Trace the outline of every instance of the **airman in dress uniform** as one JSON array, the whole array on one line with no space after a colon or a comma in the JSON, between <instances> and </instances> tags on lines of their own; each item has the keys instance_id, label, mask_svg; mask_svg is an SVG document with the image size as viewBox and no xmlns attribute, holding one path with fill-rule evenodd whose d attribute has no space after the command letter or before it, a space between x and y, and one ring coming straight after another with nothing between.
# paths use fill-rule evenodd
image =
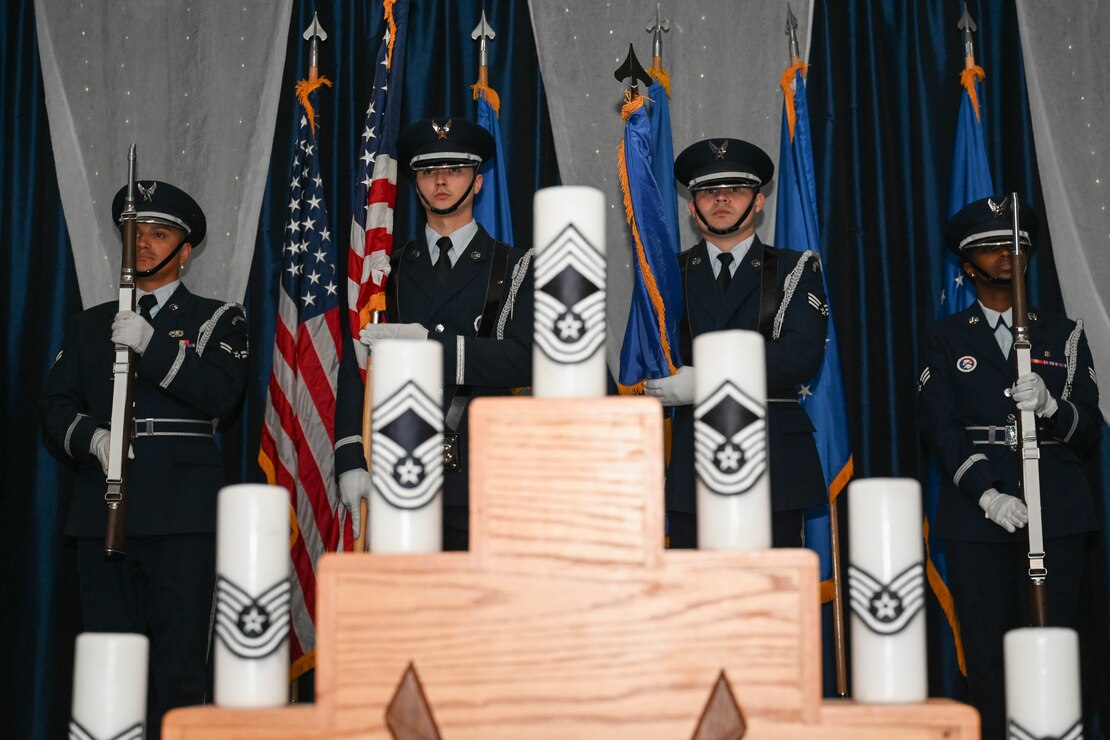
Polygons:
<instances>
[{"instance_id":1,"label":"airman in dress uniform","mask_svg":"<svg viewBox=\"0 0 1110 740\"><path fill-rule=\"evenodd\" d=\"M976 200L957 213L946 228L946 246L960 258L965 276L974 282L979 301L927 328L923 341L923 368L919 381L919 428L940 466L942 485L934 531L945 543L949 581L964 644L971 703L980 710L984 738L1003 738L1005 733L1003 635L1010 629L1028 625L1028 540L1023 531L1028 516L1018 483L1020 462L1016 447L1015 419L1019 409L1035 411L1040 447L1040 482L1047 576L1048 615L1052 625L1075 626L1086 534L1096 528L1091 490L1080 463L1098 445L1101 423L1092 357L1080 322L1039 310L1028 312L1033 372L1014 380L1011 281L1020 278L1012 272L1013 215L1004 196ZM1031 206L1020 204L1020 237L1032 256L1040 221Z\"/></svg>"},{"instance_id":2,"label":"airman in dress uniform","mask_svg":"<svg viewBox=\"0 0 1110 740\"><path fill-rule=\"evenodd\" d=\"M756 220L765 203L760 189L771 180L775 167L766 153L756 146L740 139L705 139L686 148L675 161L675 178L692 193L688 211L703 239L679 256L684 296L684 317L680 326L683 358L689 363L693 337L708 332L729 329L760 331L766 340L766 369L768 400L768 446L775 546L801 546L805 508L827 502L827 491L809 416L798 402L798 386L818 373L824 353L828 312L818 254L777 248L762 243L756 233ZM694 368L685 365L672 377L645 381L645 392L676 408L671 457L666 484L666 506L671 547L696 547L693 420Z\"/></svg>"},{"instance_id":3,"label":"airman in dress uniform","mask_svg":"<svg viewBox=\"0 0 1110 740\"><path fill-rule=\"evenodd\" d=\"M495 241L473 217L474 198L483 186L479 166L494 154L494 138L477 123L455 116L426 119L408 126L398 137L398 166L411 177L426 216L424 233L393 252L386 290L386 323L366 325L360 339L371 351L379 340L389 338L431 339L443 345L445 438L452 449L445 455L444 494L444 550L466 550L468 542L467 437L469 399L481 396L510 394L513 388L532 385L533 288L532 253ZM361 500L369 495L370 484L360 436L364 390L351 352L344 353L336 415L336 464L342 500L355 517Z\"/></svg>"},{"instance_id":4,"label":"airman in dress uniform","mask_svg":"<svg viewBox=\"0 0 1110 740\"><path fill-rule=\"evenodd\" d=\"M136 282L139 312L118 311L118 301L101 304L74 316L46 384L40 408L46 438L79 468L64 533L77 539L78 572L84 631L133 632L150 636L150 689L147 737L159 737L161 716L170 708L202 703L207 693L206 658L215 573L216 496L225 482L221 456L213 437L217 424L232 413L242 397L248 370L247 326L242 306L193 295L180 281L181 270L205 236L206 219L199 205L186 193L166 182L139 180L137 198ZM114 344L126 345L135 351L133 458L128 464L127 553L123 561L107 561L103 549L106 522L105 485L109 452ZM126 188L115 196L111 213L119 224Z\"/></svg>"}]
</instances>

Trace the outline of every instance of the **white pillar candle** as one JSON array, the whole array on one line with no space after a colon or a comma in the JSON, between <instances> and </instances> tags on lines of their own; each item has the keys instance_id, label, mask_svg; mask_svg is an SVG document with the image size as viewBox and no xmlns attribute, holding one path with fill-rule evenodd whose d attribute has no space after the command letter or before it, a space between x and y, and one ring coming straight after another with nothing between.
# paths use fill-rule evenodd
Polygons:
<instances>
[{"instance_id":1,"label":"white pillar candle","mask_svg":"<svg viewBox=\"0 0 1110 740\"><path fill-rule=\"evenodd\" d=\"M534 196L535 296L533 366L533 392L536 397L600 397L607 394L605 345L606 325L606 273L604 197L601 191L590 187L561 186L541 189Z\"/></svg>"},{"instance_id":2,"label":"white pillar candle","mask_svg":"<svg viewBox=\"0 0 1110 740\"><path fill-rule=\"evenodd\" d=\"M288 491L284 487L252 484L224 486L218 497L215 638L215 704L228 707L262 707L281 706L288 701L290 605L290 508Z\"/></svg>"},{"instance_id":3,"label":"white pillar candle","mask_svg":"<svg viewBox=\"0 0 1110 740\"><path fill-rule=\"evenodd\" d=\"M702 334L693 340L695 379L694 433L698 544L703 549L748 550L771 547L771 508L766 417L766 376L763 337L756 331L729 330Z\"/></svg>"},{"instance_id":4,"label":"white pillar candle","mask_svg":"<svg viewBox=\"0 0 1110 740\"><path fill-rule=\"evenodd\" d=\"M143 737L147 710L148 665L149 643L147 637L138 634L118 633L82 633L76 638L71 719L69 731L69 738L125 738L135 740Z\"/></svg>"},{"instance_id":5,"label":"white pillar candle","mask_svg":"<svg viewBox=\"0 0 1110 740\"><path fill-rule=\"evenodd\" d=\"M442 551L442 493L444 470L444 416L442 406L443 384L443 347L435 341L385 340L375 345L371 378L372 414L371 474L373 491L370 500L368 549L374 552L415 553Z\"/></svg>"},{"instance_id":6,"label":"white pillar candle","mask_svg":"<svg viewBox=\"0 0 1110 740\"><path fill-rule=\"evenodd\" d=\"M860 702L883 703L919 702L927 699L926 631L924 610L925 592L921 497L920 484L912 479L874 478L851 482L848 493L850 544L848 579L851 618L853 697Z\"/></svg>"},{"instance_id":7,"label":"white pillar candle","mask_svg":"<svg viewBox=\"0 0 1110 740\"><path fill-rule=\"evenodd\" d=\"M1032 627L1012 630L1004 636L1005 688L1007 715L1007 737L1050 737L1074 739L1083 736L1078 634L1069 628Z\"/></svg>"}]
</instances>

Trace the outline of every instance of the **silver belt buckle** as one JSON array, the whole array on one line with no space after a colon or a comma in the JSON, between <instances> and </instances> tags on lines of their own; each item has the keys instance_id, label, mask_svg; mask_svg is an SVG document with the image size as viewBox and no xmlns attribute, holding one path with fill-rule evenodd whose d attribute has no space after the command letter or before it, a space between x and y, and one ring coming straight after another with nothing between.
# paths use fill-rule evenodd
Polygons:
<instances>
[{"instance_id":1,"label":"silver belt buckle","mask_svg":"<svg viewBox=\"0 0 1110 740\"><path fill-rule=\"evenodd\" d=\"M1007 446L1012 450L1015 451L1019 448L1016 423L1011 423L1006 425L1005 430L1005 437Z\"/></svg>"},{"instance_id":2,"label":"silver belt buckle","mask_svg":"<svg viewBox=\"0 0 1110 740\"><path fill-rule=\"evenodd\" d=\"M132 438L136 438L140 436L152 436L154 432L154 419L147 418L143 419L133 420L131 436Z\"/></svg>"},{"instance_id":3,"label":"silver belt buckle","mask_svg":"<svg viewBox=\"0 0 1110 740\"><path fill-rule=\"evenodd\" d=\"M462 466L459 444L459 433L444 433L442 446L444 463L443 466L444 471L457 472L461 470Z\"/></svg>"}]
</instances>

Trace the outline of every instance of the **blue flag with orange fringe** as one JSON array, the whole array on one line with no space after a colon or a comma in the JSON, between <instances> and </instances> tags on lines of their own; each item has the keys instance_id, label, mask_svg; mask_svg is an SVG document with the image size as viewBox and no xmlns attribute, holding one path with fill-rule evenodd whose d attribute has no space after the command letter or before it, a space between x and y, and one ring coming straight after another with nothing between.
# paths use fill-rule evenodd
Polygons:
<instances>
[{"instance_id":1,"label":"blue flag with orange fringe","mask_svg":"<svg viewBox=\"0 0 1110 740\"><path fill-rule=\"evenodd\" d=\"M652 151L651 169L663 203L663 214L674 236L673 248L676 255L682 250L679 240L679 214L676 182L673 173L674 152L671 122L669 109L670 79L665 69L652 67L648 72L653 81L647 92L647 114L651 131Z\"/></svg>"},{"instance_id":2,"label":"blue flag with orange fringe","mask_svg":"<svg viewBox=\"0 0 1110 740\"><path fill-rule=\"evenodd\" d=\"M797 59L784 73L779 83L785 95L781 131L775 238L776 246L798 250L816 250L825 264L826 250L821 242L817 213L815 179L807 101L804 80L805 64ZM853 475L853 464L838 346L830 301L826 345L821 368L813 380L799 388L799 401L806 410L815 428L815 438L831 503L835 501ZM808 509L805 518L805 543L819 554L821 564L821 596L823 604L835 599L833 520L829 504ZM831 654L826 654L826 669L834 665ZM832 682L826 680L827 690Z\"/></svg>"},{"instance_id":3,"label":"blue flag with orange fringe","mask_svg":"<svg viewBox=\"0 0 1110 740\"><path fill-rule=\"evenodd\" d=\"M483 178L482 190L474 198L474 217L494 239L510 245L514 244L507 176L499 122L500 99L496 92L487 85L479 83L472 86L474 97L477 102L477 123L490 132L497 146L493 159L483 164L480 173Z\"/></svg>"},{"instance_id":4,"label":"blue flag with orange fringe","mask_svg":"<svg viewBox=\"0 0 1110 740\"><path fill-rule=\"evenodd\" d=\"M969 66L961 73L961 84L964 88L958 115L947 214L949 218L970 202L993 195L995 191L987 157L984 134L980 118L978 83L986 76L980 66ZM957 685L961 680L958 674L966 675L963 647L952 597L947 585L947 569L943 543L931 535L930 523L935 520L940 492L940 474L934 460L930 458L929 473L924 498L924 531L927 559L927 579L945 615L951 640L941 639L942 692L947 696L960 695ZM972 283L965 276L956 257L945 250L944 281L940 297L938 319L962 311L974 303L977 297Z\"/></svg>"},{"instance_id":5,"label":"blue flag with orange fringe","mask_svg":"<svg viewBox=\"0 0 1110 740\"><path fill-rule=\"evenodd\" d=\"M618 171L627 218L633 237L633 286L630 312L620 356L619 382L622 393L641 393L643 380L666 377L674 373L681 364L679 356L678 329L682 311L682 289L678 263L675 254L676 237L667 220L663 199L652 169L652 132L642 96L629 97L621 112L626 125L623 139L618 148Z\"/></svg>"}]
</instances>

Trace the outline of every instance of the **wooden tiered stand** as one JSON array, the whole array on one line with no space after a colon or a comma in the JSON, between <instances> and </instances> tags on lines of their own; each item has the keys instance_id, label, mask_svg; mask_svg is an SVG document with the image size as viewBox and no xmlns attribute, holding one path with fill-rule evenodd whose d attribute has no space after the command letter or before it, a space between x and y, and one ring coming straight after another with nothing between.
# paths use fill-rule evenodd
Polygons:
<instances>
[{"instance_id":1,"label":"wooden tiered stand","mask_svg":"<svg viewBox=\"0 0 1110 740\"><path fill-rule=\"evenodd\" d=\"M325 738L390 737L389 712L401 737L484 738L800 738L978 738L979 719L972 707L941 699L913 705L860 705L850 701L821 701L818 560L808 550L769 550L744 553L664 550L661 407L652 399L549 400L506 398L476 400L471 411L470 552L423 555L346 554L325 556L318 573L316 703L266 710L236 710L208 706L174 710L164 719L165 738ZM407 710L389 706L399 694Z\"/></svg>"}]
</instances>

